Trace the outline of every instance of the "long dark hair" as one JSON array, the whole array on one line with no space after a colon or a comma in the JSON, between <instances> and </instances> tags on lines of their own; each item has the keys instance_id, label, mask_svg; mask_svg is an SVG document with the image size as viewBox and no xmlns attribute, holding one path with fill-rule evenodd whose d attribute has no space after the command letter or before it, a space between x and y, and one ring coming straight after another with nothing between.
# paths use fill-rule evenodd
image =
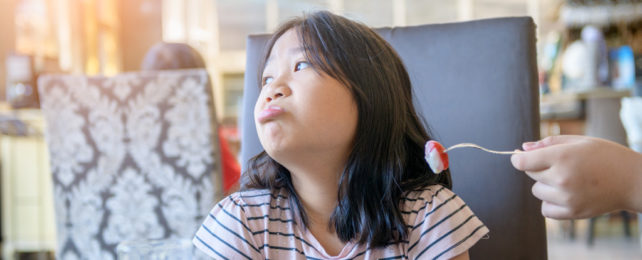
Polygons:
<instances>
[{"instance_id":1,"label":"long dark hair","mask_svg":"<svg viewBox=\"0 0 642 260\"><path fill-rule=\"evenodd\" d=\"M295 29L305 51L305 56L315 70L325 73L343 83L350 90L358 109L358 121L354 144L339 182L338 204L331 216L330 222L341 240L345 242L355 239L361 244L368 243L375 248L406 239L408 234L406 224L400 211L400 201L407 192L435 184L451 187L450 175L448 171L435 176L424 159L424 143L430 139L413 106L411 84L408 74L399 56L388 43L369 27L326 11L321 11L286 22L273 35L269 41L261 64L259 79L274 44L280 36L290 29ZM307 228L308 222L303 208L292 183L289 171L273 159L264 151L251 159L241 185L242 190L257 188L275 190L283 188L288 189L295 213Z\"/></svg>"}]
</instances>

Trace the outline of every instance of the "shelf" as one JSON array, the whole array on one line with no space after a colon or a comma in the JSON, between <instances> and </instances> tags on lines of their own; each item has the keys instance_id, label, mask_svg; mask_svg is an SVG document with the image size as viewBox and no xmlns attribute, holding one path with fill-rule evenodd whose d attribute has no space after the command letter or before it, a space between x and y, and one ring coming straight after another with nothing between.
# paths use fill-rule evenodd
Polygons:
<instances>
[{"instance_id":1,"label":"shelf","mask_svg":"<svg viewBox=\"0 0 642 260\"><path fill-rule=\"evenodd\" d=\"M607 87L597 87L585 91L569 92L565 92L554 94L548 94L540 96L540 116L542 120L563 119L579 119L584 117L584 106L582 101L615 98L621 98L631 96L631 89L617 90Z\"/></svg>"},{"instance_id":2,"label":"shelf","mask_svg":"<svg viewBox=\"0 0 642 260\"><path fill-rule=\"evenodd\" d=\"M582 91L565 92L553 94L546 94L541 96L540 102L559 102L568 101L589 99L602 98L616 98L629 97L632 93L632 89L624 89L618 90L608 87L601 86Z\"/></svg>"},{"instance_id":3,"label":"shelf","mask_svg":"<svg viewBox=\"0 0 642 260\"><path fill-rule=\"evenodd\" d=\"M565 26L574 27L582 27L586 25L603 26L607 26L620 23L628 23L640 20L642 20L642 3L623 3L619 4L608 4L586 5L571 5L565 4L560 11L560 19Z\"/></svg>"}]
</instances>

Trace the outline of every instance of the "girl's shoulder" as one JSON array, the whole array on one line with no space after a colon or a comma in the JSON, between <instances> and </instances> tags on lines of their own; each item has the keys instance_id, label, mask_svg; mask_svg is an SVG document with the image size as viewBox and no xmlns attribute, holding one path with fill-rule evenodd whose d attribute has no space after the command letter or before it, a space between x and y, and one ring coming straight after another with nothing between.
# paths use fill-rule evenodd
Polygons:
<instances>
[{"instance_id":1,"label":"girl's shoulder","mask_svg":"<svg viewBox=\"0 0 642 260\"><path fill-rule=\"evenodd\" d=\"M279 190L272 191L268 190L249 190L234 193L224 198L213 207L196 233L193 242L198 248L214 258L240 259L244 258L249 259L266 258L261 255L261 249L265 239L260 235L268 229L273 222L284 218L281 209L287 207L287 196Z\"/></svg>"},{"instance_id":2,"label":"girl's shoulder","mask_svg":"<svg viewBox=\"0 0 642 260\"><path fill-rule=\"evenodd\" d=\"M429 213L434 210L449 204L460 206L466 204L456 194L446 187L436 184L438 185L431 185L405 192L404 196L402 196L399 207L404 218L407 224L414 223L424 218Z\"/></svg>"},{"instance_id":3,"label":"girl's shoulder","mask_svg":"<svg viewBox=\"0 0 642 260\"><path fill-rule=\"evenodd\" d=\"M435 185L408 192L401 207L409 231L407 253L409 259L422 258L432 259L437 258L449 259L465 252L484 236L488 233L488 229L475 215L462 199L449 189L439 185Z\"/></svg>"},{"instance_id":4,"label":"girl's shoulder","mask_svg":"<svg viewBox=\"0 0 642 260\"><path fill-rule=\"evenodd\" d=\"M402 205L402 209L412 208L424 206L427 204L432 204L436 197L439 200L446 199L453 196L456 196L451 190L441 185L436 184L423 187L422 188L408 191L406 191L404 196L402 196L401 201Z\"/></svg>"},{"instance_id":5,"label":"girl's shoulder","mask_svg":"<svg viewBox=\"0 0 642 260\"><path fill-rule=\"evenodd\" d=\"M225 208L234 209L234 211L240 210L247 216L265 215L276 209L281 209L285 207L288 207L289 203L287 192L283 189L272 190L266 189L254 189L250 190L241 191L231 194L219 202L219 208Z\"/></svg>"},{"instance_id":6,"label":"girl's shoulder","mask_svg":"<svg viewBox=\"0 0 642 260\"><path fill-rule=\"evenodd\" d=\"M286 190L282 188L274 190L264 189L255 189L240 191L233 193L229 197L236 201L240 201L251 204L277 201L286 200L289 198Z\"/></svg>"}]
</instances>

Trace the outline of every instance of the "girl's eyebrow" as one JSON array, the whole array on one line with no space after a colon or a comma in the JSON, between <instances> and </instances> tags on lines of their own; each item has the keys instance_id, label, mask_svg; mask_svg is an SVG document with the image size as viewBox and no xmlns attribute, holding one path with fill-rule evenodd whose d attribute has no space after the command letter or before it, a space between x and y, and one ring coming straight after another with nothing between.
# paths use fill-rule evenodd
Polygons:
<instances>
[{"instance_id":1,"label":"girl's eyebrow","mask_svg":"<svg viewBox=\"0 0 642 260\"><path fill-rule=\"evenodd\" d=\"M303 47L293 47L295 48L290 48L288 51L289 54L292 55L304 52L305 48ZM269 64L272 59L273 61L273 57L271 54L267 59L265 63L264 69Z\"/></svg>"},{"instance_id":2,"label":"girl's eyebrow","mask_svg":"<svg viewBox=\"0 0 642 260\"><path fill-rule=\"evenodd\" d=\"M292 48L287 51L291 54L297 54L303 52L304 52L305 48L303 47L294 47L296 48Z\"/></svg>"}]
</instances>

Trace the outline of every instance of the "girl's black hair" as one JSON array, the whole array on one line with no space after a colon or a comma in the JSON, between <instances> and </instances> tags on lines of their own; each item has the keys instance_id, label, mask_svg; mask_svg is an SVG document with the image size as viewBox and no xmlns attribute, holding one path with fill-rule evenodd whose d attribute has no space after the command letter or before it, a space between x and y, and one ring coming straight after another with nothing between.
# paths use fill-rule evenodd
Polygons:
<instances>
[{"instance_id":1,"label":"girl's black hair","mask_svg":"<svg viewBox=\"0 0 642 260\"><path fill-rule=\"evenodd\" d=\"M330 222L341 240L345 242L355 239L361 244L367 243L374 247L380 247L407 239L408 233L400 207L401 200L408 192L438 183L451 189L450 173L446 171L435 176L424 159L424 143L431 139L421 122L413 106L410 78L399 56L387 42L369 27L326 11L320 11L287 22L277 30L269 41L260 67L259 82L267 59L274 44L282 34L291 29L296 30L307 59L315 70L326 74L340 81L350 90L358 109L358 123L353 147L339 181L338 204L331 216ZM307 228L307 217L292 183L289 171L273 159L264 151L248 161L248 170L243 175L241 189L269 189L273 191L283 188L288 190L295 214Z\"/></svg>"}]
</instances>

